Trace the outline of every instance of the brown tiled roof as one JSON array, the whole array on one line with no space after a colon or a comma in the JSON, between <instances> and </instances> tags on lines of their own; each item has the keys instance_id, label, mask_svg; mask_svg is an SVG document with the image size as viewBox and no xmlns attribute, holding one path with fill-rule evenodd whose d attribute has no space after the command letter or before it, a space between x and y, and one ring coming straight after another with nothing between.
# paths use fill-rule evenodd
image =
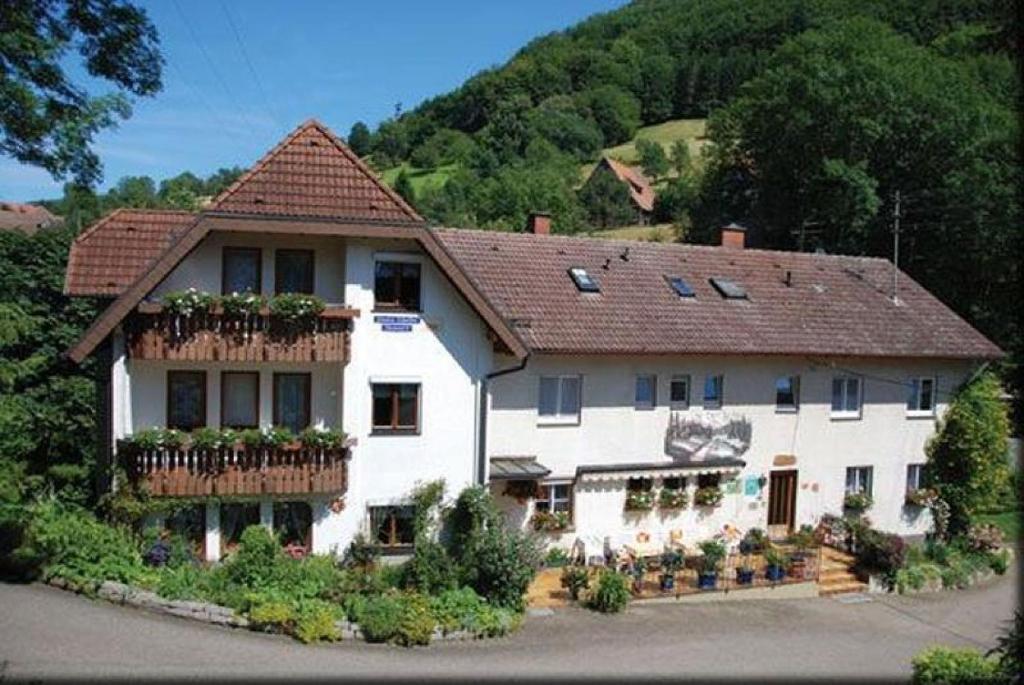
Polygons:
<instances>
[{"instance_id":1,"label":"brown tiled roof","mask_svg":"<svg viewBox=\"0 0 1024 685\"><path fill-rule=\"evenodd\" d=\"M655 193L648 179L638 170L625 164L604 156L603 160L619 180L627 184L633 202L643 211L650 212L654 210Z\"/></svg>"},{"instance_id":2,"label":"brown tiled roof","mask_svg":"<svg viewBox=\"0 0 1024 685\"><path fill-rule=\"evenodd\" d=\"M904 273L899 277L899 307L891 301L892 264L883 259L675 244L668 244L453 229L433 229L435 235L489 301L532 351L574 354L693 354L700 353L899 357L990 358L1002 356L997 347ZM600 294L579 292L566 270L584 266L600 285ZM726 299L708 282L712 277L732 280L746 289L749 299ZM696 292L695 298L678 297L664 277L681 276ZM791 286L784 283L789 271Z\"/></svg>"},{"instance_id":3,"label":"brown tiled roof","mask_svg":"<svg viewBox=\"0 0 1024 685\"><path fill-rule=\"evenodd\" d=\"M385 184L336 136L319 121L309 120L301 125L269 152L246 173L204 208L211 213L224 213L328 218L336 220L354 220L384 222L423 222L422 218L396 193Z\"/></svg>"},{"instance_id":4,"label":"brown tiled roof","mask_svg":"<svg viewBox=\"0 0 1024 685\"><path fill-rule=\"evenodd\" d=\"M68 295L91 295L116 296L122 292L153 264L172 242L196 221L197 215L185 211L118 209L96 223L78 236L71 246L64 289Z\"/></svg>"},{"instance_id":5,"label":"brown tiled roof","mask_svg":"<svg viewBox=\"0 0 1024 685\"><path fill-rule=\"evenodd\" d=\"M17 230L30 235L41 229L45 229L60 223L60 217L56 216L43 206L0 200L0 230Z\"/></svg>"}]
</instances>

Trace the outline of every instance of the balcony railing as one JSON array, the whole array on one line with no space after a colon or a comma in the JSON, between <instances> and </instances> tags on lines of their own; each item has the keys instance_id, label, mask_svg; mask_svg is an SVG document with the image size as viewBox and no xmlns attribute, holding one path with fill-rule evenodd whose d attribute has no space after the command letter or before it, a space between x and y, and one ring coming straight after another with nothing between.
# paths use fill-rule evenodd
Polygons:
<instances>
[{"instance_id":1,"label":"balcony railing","mask_svg":"<svg viewBox=\"0 0 1024 685\"><path fill-rule=\"evenodd\" d=\"M358 316L358 310L345 306L327 306L310 326L300 328L284 325L265 308L257 314L245 317L230 317L217 310L185 316L165 312L159 304L143 303L127 322L128 353L134 359L180 361L297 362L347 362L350 354L350 335L352 319Z\"/></svg>"},{"instance_id":2,"label":"balcony railing","mask_svg":"<svg viewBox=\"0 0 1024 685\"><path fill-rule=\"evenodd\" d=\"M131 480L145 485L152 496L198 496L312 494L316 493L341 494L347 490L347 463L354 440L349 439L343 446L336 448L308 448L295 445L273 448L253 448L239 447L214 449L184 448L144 448L127 441L118 441L118 460Z\"/></svg>"}]
</instances>

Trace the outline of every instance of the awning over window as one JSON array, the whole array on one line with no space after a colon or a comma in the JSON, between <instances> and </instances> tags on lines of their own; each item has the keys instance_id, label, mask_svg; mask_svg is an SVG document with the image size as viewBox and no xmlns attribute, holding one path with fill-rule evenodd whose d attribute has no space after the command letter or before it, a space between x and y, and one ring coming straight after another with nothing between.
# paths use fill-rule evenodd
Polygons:
<instances>
[{"instance_id":1,"label":"awning over window","mask_svg":"<svg viewBox=\"0 0 1024 685\"><path fill-rule=\"evenodd\" d=\"M577 467L577 481L607 481L624 480L632 478L642 478L659 477L663 478L680 477L707 474L723 474L738 473L745 465L745 461L738 459L719 459L714 461L681 463L669 462L593 465L584 465Z\"/></svg>"},{"instance_id":2,"label":"awning over window","mask_svg":"<svg viewBox=\"0 0 1024 685\"><path fill-rule=\"evenodd\" d=\"M551 471L536 461L536 457L530 456L496 456L490 458L490 480L530 480L542 478L548 475Z\"/></svg>"}]
</instances>

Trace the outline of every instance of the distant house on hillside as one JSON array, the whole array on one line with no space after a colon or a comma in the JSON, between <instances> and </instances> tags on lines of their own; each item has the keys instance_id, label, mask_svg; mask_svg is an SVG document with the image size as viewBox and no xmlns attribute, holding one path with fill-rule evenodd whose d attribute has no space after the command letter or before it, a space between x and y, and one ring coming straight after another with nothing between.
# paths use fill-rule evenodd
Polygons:
<instances>
[{"instance_id":1,"label":"distant house on hillside","mask_svg":"<svg viewBox=\"0 0 1024 685\"><path fill-rule=\"evenodd\" d=\"M0 201L0 230L18 230L30 235L35 233L39 230L51 227L60 223L60 217L53 214L43 207L29 204L6 201Z\"/></svg>"},{"instance_id":2,"label":"distant house on hillside","mask_svg":"<svg viewBox=\"0 0 1024 685\"><path fill-rule=\"evenodd\" d=\"M584 188L600 175L610 172L617 180L627 186L631 203L636 212L635 223L645 225L650 223L653 213L656 194L650 182L641 171L609 157L602 157L584 184Z\"/></svg>"}]
</instances>

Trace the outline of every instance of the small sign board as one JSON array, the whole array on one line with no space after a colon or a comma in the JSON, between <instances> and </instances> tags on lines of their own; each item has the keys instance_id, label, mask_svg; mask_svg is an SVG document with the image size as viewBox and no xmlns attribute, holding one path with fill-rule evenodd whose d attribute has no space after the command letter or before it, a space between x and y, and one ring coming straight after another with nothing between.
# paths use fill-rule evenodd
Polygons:
<instances>
[{"instance_id":1,"label":"small sign board","mask_svg":"<svg viewBox=\"0 0 1024 685\"><path fill-rule=\"evenodd\" d=\"M412 332L412 324L383 324L381 328L386 332Z\"/></svg>"},{"instance_id":2,"label":"small sign board","mask_svg":"<svg viewBox=\"0 0 1024 685\"><path fill-rule=\"evenodd\" d=\"M387 324L401 324L412 325L420 322L420 316L388 315L374 315L374 323Z\"/></svg>"},{"instance_id":3,"label":"small sign board","mask_svg":"<svg viewBox=\"0 0 1024 685\"><path fill-rule=\"evenodd\" d=\"M753 497L758 495L760 490L759 480L757 476L747 476L744 481L744 495Z\"/></svg>"}]
</instances>

